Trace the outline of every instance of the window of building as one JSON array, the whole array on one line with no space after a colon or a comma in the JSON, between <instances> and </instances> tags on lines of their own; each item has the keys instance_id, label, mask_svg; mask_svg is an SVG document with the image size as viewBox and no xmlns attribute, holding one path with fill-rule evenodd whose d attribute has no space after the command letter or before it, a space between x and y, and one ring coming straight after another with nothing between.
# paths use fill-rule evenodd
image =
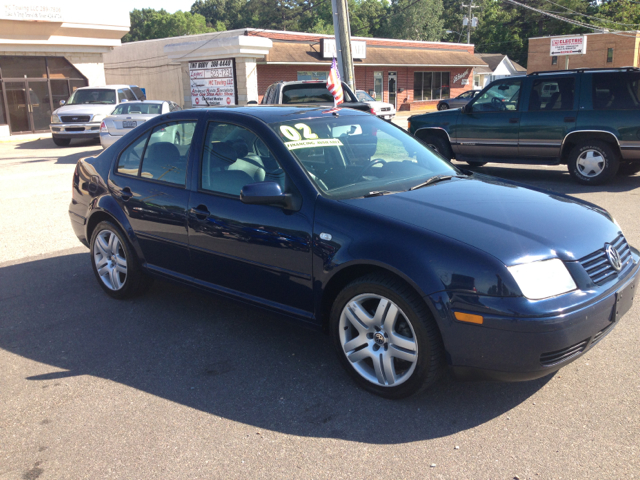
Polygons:
<instances>
[{"instance_id":1,"label":"window of building","mask_svg":"<svg viewBox=\"0 0 640 480\"><path fill-rule=\"evenodd\" d=\"M552 56L551 59L551 64L553 65L557 65L558 59L558 57L556 56Z\"/></svg>"},{"instance_id":2,"label":"window of building","mask_svg":"<svg viewBox=\"0 0 640 480\"><path fill-rule=\"evenodd\" d=\"M613 48L608 48L607 51L607 58L606 62L608 63L612 63L613 61Z\"/></svg>"},{"instance_id":3,"label":"window of building","mask_svg":"<svg viewBox=\"0 0 640 480\"><path fill-rule=\"evenodd\" d=\"M427 100L433 100L446 99L450 98L450 72L414 72L414 101Z\"/></svg>"},{"instance_id":4,"label":"window of building","mask_svg":"<svg viewBox=\"0 0 640 480\"><path fill-rule=\"evenodd\" d=\"M18 78L23 79L25 75L29 78L47 78L47 71L45 61L45 57L29 56L0 56L0 68L3 78Z\"/></svg>"},{"instance_id":5,"label":"window of building","mask_svg":"<svg viewBox=\"0 0 640 480\"><path fill-rule=\"evenodd\" d=\"M3 86L1 82L0 85L0 125L8 124L7 123L7 122L4 109L3 94Z\"/></svg>"},{"instance_id":6,"label":"window of building","mask_svg":"<svg viewBox=\"0 0 640 480\"><path fill-rule=\"evenodd\" d=\"M297 71L297 79L298 81L321 80L326 81L328 77L329 72L323 71Z\"/></svg>"},{"instance_id":7,"label":"window of building","mask_svg":"<svg viewBox=\"0 0 640 480\"><path fill-rule=\"evenodd\" d=\"M475 88L479 88L481 87L480 82L480 75L474 75L474 86Z\"/></svg>"},{"instance_id":8,"label":"window of building","mask_svg":"<svg viewBox=\"0 0 640 480\"><path fill-rule=\"evenodd\" d=\"M378 101L383 101L383 71L374 71L374 90L375 96L374 98Z\"/></svg>"},{"instance_id":9,"label":"window of building","mask_svg":"<svg viewBox=\"0 0 640 480\"><path fill-rule=\"evenodd\" d=\"M534 80L529 101L529 111L553 110L572 110L574 105L575 83L575 78L556 78L554 79Z\"/></svg>"}]
</instances>

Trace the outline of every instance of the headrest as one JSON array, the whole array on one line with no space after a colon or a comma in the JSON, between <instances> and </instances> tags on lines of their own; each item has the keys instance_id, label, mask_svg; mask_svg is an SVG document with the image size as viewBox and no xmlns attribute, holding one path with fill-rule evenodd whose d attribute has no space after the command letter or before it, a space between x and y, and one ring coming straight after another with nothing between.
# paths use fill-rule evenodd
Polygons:
<instances>
[{"instance_id":1,"label":"headrest","mask_svg":"<svg viewBox=\"0 0 640 480\"><path fill-rule=\"evenodd\" d=\"M144 157L150 156L149 157L170 161L174 161L180 158L180 154L178 149L173 143L167 142L158 142L152 144L148 147Z\"/></svg>"},{"instance_id":2,"label":"headrest","mask_svg":"<svg viewBox=\"0 0 640 480\"><path fill-rule=\"evenodd\" d=\"M211 145L211 156L210 154L211 167L218 168L227 167L235 162L238 158L237 153L233 146L230 142L226 141L225 142L213 143Z\"/></svg>"},{"instance_id":3,"label":"headrest","mask_svg":"<svg viewBox=\"0 0 640 480\"><path fill-rule=\"evenodd\" d=\"M248 155L249 151L248 147L244 141L245 140L238 140L233 143L233 147L235 150L237 157L240 158L246 157Z\"/></svg>"}]
</instances>

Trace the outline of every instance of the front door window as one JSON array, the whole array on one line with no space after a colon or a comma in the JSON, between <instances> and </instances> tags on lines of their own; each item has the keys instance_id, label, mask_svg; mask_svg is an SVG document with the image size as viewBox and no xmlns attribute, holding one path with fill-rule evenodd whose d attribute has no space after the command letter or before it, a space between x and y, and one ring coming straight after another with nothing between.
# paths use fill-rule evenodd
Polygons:
<instances>
[{"instance_id":1,"label":"front door window","mask_svg":"<svg viewBox=\"0 0 640 480\"><path fill-rule=\"evenodd\" d=\"M480 95L472 104L472 109L473 113L482 112L519 111L519 100L521 81L519 81L497 83Z\"/></svg>"}]
</instances>

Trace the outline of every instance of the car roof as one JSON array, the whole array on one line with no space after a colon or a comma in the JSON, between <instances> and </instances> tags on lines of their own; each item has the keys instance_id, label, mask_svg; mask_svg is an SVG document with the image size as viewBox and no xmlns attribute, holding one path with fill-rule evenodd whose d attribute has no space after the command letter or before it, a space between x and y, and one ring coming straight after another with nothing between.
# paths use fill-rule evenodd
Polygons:
<instances>
[{"instance_id":1,"label":"car roof","mask_svg":"<svg viewBox=\"0 0 640 480\"><path fill-rule=\"evenodd\" d=\"M249 115L257 118L267 123L271 123L283 121L291 121L299 119L326 118L331 118L334 114L333 109L328 107L302 106L259 105L253 105L249 106L228 106L201 108L197 109L211 112L220 112L221 110ZM374 116L369 113L350 108L343 108L339 107L336 112L338 116Z\"/></svg>"},{"instance_id":2,"label":"car roof","mask_svg":"<svg viewBox=\"0 0 640 480\"><path fill-rule=\"evenodd\" d=\"M134 85L115 84L117 85L108 85L90 86L80 87L76 90L87 89L112 89L125 88L129 88L136 85Z\"/></svg>"},{"instance_id":3,"label":"car roof","mask_svg":"<svg viewBox=\"0 0 640 480\"><path fill-rule=\"evenodd\" d=\"M135 101L130 101L123 103L123 105L130 104L161 104L166 102L167 103L171 103L170 101L166 100L133 100Z\"/></svg>"}]
</instances>

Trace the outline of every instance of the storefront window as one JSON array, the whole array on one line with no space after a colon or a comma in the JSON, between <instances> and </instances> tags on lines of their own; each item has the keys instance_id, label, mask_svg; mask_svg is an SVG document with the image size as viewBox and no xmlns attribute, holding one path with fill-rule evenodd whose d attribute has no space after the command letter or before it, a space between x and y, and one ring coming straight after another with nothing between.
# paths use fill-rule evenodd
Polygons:
<instances>
[{"instance_id":1,"label":"storefront window","mask_svg":"<svg viewBox=\"0 0 640 480\"><path fill-rule=\"evenodd\" d=\"M300 81L318 80L322 80L326 81L328 77L328 72L324 71L297 71L297 80Z\"/></svg>"},{"instance_id":2,"label":"storefront window","mask_svg":"<svg viewBox=\"0 0 640 480\"><path fill-rule=\"evenodd\" d=\"M48 64L50 78L81 78L82 74L68 62L65 58L61 57L47 57L47 66Z\"/></svg>"},{"instance_id":3,"label":"storefront window","mask_svg":"<svg viewBox=\"0 0 640 480\"><path fill-rule=\"evenodd\" d=\"M414 72L414 101L427 100L437 100L450 98L450 72Z\"/></svg>"},{"instance_id":4,"label":"storefront window","mask_svg":"<svg viewBox=\"0 0 640 480\"><path fill-rule=\"evenodd\" d=\"M45 57L25 56L0 56L0 70L1 68L3 78L24 78L25 74L29 78L47 78L45 61Z\"/></svg>"},{"instance_id":5,"label":"storefront window","mask_svg":"<svg viewBox=\"0 0 640 480\"><path fill-rule=\"evenodd\" d=\"M381 71L375 71L374 74L374 87L375 99L379 101L383 101L383 72Z\"/></svg>"},{"instance_id":6,"label":"storefront window","mask_svg":"<svg viewBox=\"0 0 640 480\"><path fill-rule=\"evenodd\" d=\"M5 114L4 104L3 100L2 83L0 83L0 125L6 124L7 120Z\"/></svg>"}]
</instances>

